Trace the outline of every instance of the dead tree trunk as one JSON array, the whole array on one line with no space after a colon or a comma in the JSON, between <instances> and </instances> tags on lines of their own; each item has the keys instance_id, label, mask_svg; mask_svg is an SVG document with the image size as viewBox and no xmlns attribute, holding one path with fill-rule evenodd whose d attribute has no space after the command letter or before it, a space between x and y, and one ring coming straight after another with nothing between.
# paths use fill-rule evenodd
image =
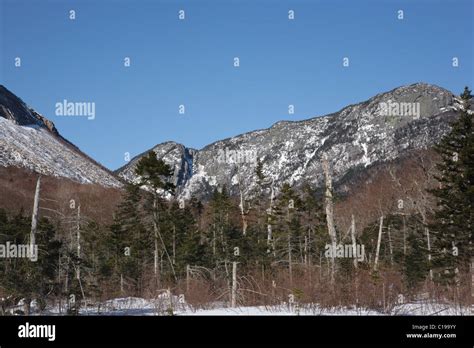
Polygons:
<instances>
[{"instance_id":1,"label":"dead tree trunk","mask_svg":"<svg viewBox=\"0 0 474 348\"><path fill-rule=\"evenodd\" d=\"M176 227L174 223L173 224L173 234L172 238L173 242L172 251L172 260L173 264L176 264Z\"/></svg>"},{"instance_id":2,"label":"dead tree trunk","mask_svg":"<svg viewBox=\"0 0 474 348\"><path fill-rule=\"evenodd\" d=\"M433 271L431 265L432 256L431 253L431 249L430 232L428 227L426 227L427 223L426 212L424 208L418 208L418 212L419 210L421 217L422 215L422 222L425 227L424 229L425 231L427 242L428 259L430 280L432 281L433 279Z\"/></svg>"},{"instance_id":3,"label":"dead tree trunk","mask_svg":"<svg viewBox=\"0 0 474 348\"><path fill-rule=\"evenodd\" d=\"M267 225L267 245L269 246L269 250L271 249L274 251L272 240L273 237L272 232L272 220L273 209L274 193L274 181L272 180L271 188L270 205L268 210Z\"/></svg>"},{"instance_id":4,"label":"dead tree trunk","mask_svg":"<svg viewBox=\"0 0 474 348\"><path fill-rule=\"evenodd\" d=\"M359 303L358 299L359 301L358 292L359 294L358 285L358 265L357 248L355 232L355 221L353 213L351 216L351 238L352 242L353 256L354 260L353 260L355 271L355 291L356 305L357 307Z\"/></svg>"},{"instance_id":5,"label":"dead tree trunk","mask_svg":"<svg viewBox=\"0 0 474 348\"><path fill-rule=\"evenodd\" d=\"M288 254L289 270L289 274L290 286L292 286L293 282L292 262L292 258L291 241L291 235L292 234L288 233Z\"/></svg>"},{"instance_id":6,"label":"dead tree trunk","mask_svg":"<svg viewBox=\"0 0 474 348\"><path fill-rule=\"evenodd\" d=\"M303 262L305 266L308 266L308 236L305 235L304 238L304 246L303 250L304 254Z\"/></svg>"},{"instance_id":7,"label":"dead tree trunk","mask_svg":"<svg viewBox=\"0 0 474 348\"><path fill-rule=\"evenodd\" d=\"M383 213L380 218L380 222L378 236L377 243L376 254L374 264L374 271L377 271L378 269L378 264L380 248L382 235L383 227L383 218L384 220Z\"/></svg>"},{"instance_id":8,"label":"dead tree trunk","mask_svg":"<svg viewBox=\"0 0 474 348\"><path fill-rule=\"evenodd\" d=\"M232 280L231 299L231 307L234 308L236 307L237 287L237 262L234 261L232 265Z\"/></svg>"},{"instance_id":9,"label":"dead tree trunk","mask_svg":"<svg viewBox=\"0 0 474 348\"><path fill-rule=\"evenodd\" d=\"M76 225L77 231L76 237L77 247L77 259L78 264L76 270L76 277L79 281L80 277L80 266L79 262L81 253L80 232L80 222L81 214L80 205L78 205L77 216L77 227Z\"/></svg>"},{"instance_id":10,"label":"dead tree trunk","mask_svg":"<svg viewBox=\"0 0 474 348\"><path fill-rule=\"evenodd\" d=\"M214 257L216 254L216 240L217 236L216 235L216 228L214 223L213 226L213 240L212 244L213 254Z\"/></svg>"},{"instance_id":11,"label":"dead tree trunk","mask_svg":"<svg viewBox=\"0 0 474 348\"><path fill-rule=\"evenodd\" d=\"M155 285L158 289L159 285L159 276L158 265L159 261L158 256L158 221L157 202L157 198L155 193L153 201L153 219L154 241L154 269Z\"/></svg>"},{"instance_id":12,"label":"dead tree trunk","mask_svg":"<svg viewBox=\"0 0 474 348\"><path fill-rule=\"evenodd\" d=\"M186 294L189 294L190 284L190 265L188 265L190 264L186 265Z\"/></svg>"},{"instance_id":13,"label":"dead tree trunk","mask_svg":"<svg viewBox=\"0 0 474 348\"><path fill-rule=\"evenodd\" d=\"M388 226L387 230L389 246L390 258L391 265L393 266L394 261L393 258L393 248L392 243L390 230L390 226Z\"/></svg>"},{"instance_id":14,"label":"dead tree trunk","mask_svg":"<svg viewBox=\"0 0 474 348\"><path fill-rule=\"evenodd\" d=\"M407 241L406 224L406 219L404 215L403 217L403 251L404 257L407 253Z\"/></svg>"},{"instance_id":15,"label":"dead tree trunk","mask_svg":"<svg viewBox=\"0 0 474 348\"><path fill-rule=\"evenodd\" d=\"M337 246L337 239L334 221L333 208L332 183L332 177L330 172L327 154L324 154L322 158L322 165L325 176L325 207L326 215L328 230L331 241L332 252L331 255L331 284L334 284L335 276L335 253Z\"/></svg>"},{"instance_id":16,"label":"dead tree trunk","mask_svg":"<svg viewBox=\"0 0 474 348\"><path fill-rule=\"evenodd\" d=\"M243 235L246 235L247 227L248 227L247 218L244 205L244 197L242 189L241 180L239 175L239 185L240 201L240 205L239 205L241 213L242 225L242 231Z\"/></svg>"},{"instance_id":17,"label":"dead tree trunk","mask_svg":"<svg viewBox=\"0 0 474 348\"><path fill-rule=\"evenodd\" d=\"M429 266L429 272L430 280L433 281L433 271L431 265L432 256L431 253L431 248L430 233L428 228L425 228L426 235L427 239L428 260Z\"/></svg>"},{"instance_id":18,"label":"dead tree trunk","mask_svg":"<svg viewBox=\"0 0 474 348\"><path fill-rule=\"evenodd\" d=\"M40 190L41 180L41 175L37 178L37 182L35 192L33 210L32 215L32 219L30 237L30 246L32 252L35 244L35 239L37 228L38 215L39 203Z\"/></svg>"},{"instance_id":19,"label":"dead tree trunk","mask_svg":"<svg viewBox=\"0 0 474 348\"><path fill-rule=\"evenodd\" d=\"M353 256L354 260L353 261L355 269L359 268L358 267L358 260L356 256L357 254L357 249L355 233L355 222L354 215L351 215L351 236L353 252Z\"/></svg>"},{"instance_id":20,"label":"dead tree trunk","mask_svg":"<svg viewBox=\"0 0 474 348\"><path fill-rule=\"evenodd\" d=\"M308 238L307 236L308 244L308 265L311 266L312 264L311 250L309 246L311 245L311 229L308 229Z\"/></svg>"}]
</instances>

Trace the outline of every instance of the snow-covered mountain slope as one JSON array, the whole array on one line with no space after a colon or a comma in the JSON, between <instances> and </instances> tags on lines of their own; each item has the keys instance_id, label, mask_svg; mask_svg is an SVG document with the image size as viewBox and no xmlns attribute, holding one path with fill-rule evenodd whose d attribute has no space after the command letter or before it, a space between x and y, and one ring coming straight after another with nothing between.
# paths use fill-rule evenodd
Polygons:
<instances>
[{"instance_id":1,"label":"snow-covered mountain slope","mask_svg":"<svg viewBox=\"0 0 474 348\"><path fill-rule=\"evenodd\" d=\"M160 144L151 149L175 169L174 183L178 185L178 194L185 199L193 195L200 197L206 197L217 187L225 184L233 194L239 193L239 182L243 192L251 193L257 183L255 171L257 157L263 164L263 172L269 181L273 180L276 190L285 182L298 185L305 181L317 186L321 185L323 178L321 155L327 154L335 181L339 181L355 170L364 170L371 166L396 159L411 151L429 148L447 132L460 104L451 92L437 86L421 83L400 87L388 92L380 94L364 102L349 106L336 113L303 121L281 121L269 128L240 135L213 143L200 150L189 149L182 145L174 143ZM120 176L129 181L135 181L134 168L142 155L139 155L128 164L116 171Z\"/></svg>"},{"instance_id":2,"label":"snow-covered mountain slope","mask_svg":"<svg viewBox=\"0 0 474 348\"><path fill-rule=\"evenodd\" d=\"M108 187L121 187L121 182L112 173L86 155L59 134L53 123L30 108L21 100L0 84L0 166L7 167L11 166L27 168L38 173L51 176L68 178L81 183L93 183Z\"/></svg>"}]
</instances>

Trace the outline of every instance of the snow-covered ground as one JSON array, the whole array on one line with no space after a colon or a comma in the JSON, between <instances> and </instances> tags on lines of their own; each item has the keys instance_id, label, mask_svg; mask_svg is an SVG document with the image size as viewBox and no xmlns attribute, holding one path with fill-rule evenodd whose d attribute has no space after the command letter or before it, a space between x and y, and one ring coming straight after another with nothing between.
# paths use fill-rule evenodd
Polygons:
<instances>
[{"instance_id":1,"label":"snow-covered ground","mask_svg":"<svg viewBox=\"0 0 474 348\"><path fill-rule=\"evenodd\" d=\"M469 307L457 307L452 305L422 301L400 304L384 312L366 308L342 307L323 308L317 304L307 304L303 305L283 303L279 305L265 306L255 306L231 308L224 303L215 303L202 308L195 308L185 303L183 299L173 295L169 295L165 293L154 299L148 299L132 297L120 298L105 301L99 304L90 304L81 308L80 315L122 315L137 316L174 315L181 316L185 315L204 316L295 316L299 315L306 316L318 315L331 316L353 316L398 315L473 315L474 313ZM59 315L67 313L64 307L60 312L59 306L48 307L42 314L47 315ZM32 308L36 315L42 315L36 311L36 306L33 302ZM12 311L22 309L21 303L16 307L11 309Z\"/></svg>"}]
</instances>

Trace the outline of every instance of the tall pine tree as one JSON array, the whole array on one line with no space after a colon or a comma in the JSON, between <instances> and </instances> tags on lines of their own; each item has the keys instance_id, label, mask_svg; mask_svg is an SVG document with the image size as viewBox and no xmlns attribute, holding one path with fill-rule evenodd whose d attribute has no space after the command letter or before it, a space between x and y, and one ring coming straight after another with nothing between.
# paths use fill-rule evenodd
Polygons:
<instances>
[{"instance_id":1,"label":"tall pine tree","mask_svg":"<svg viewBox=\"0 0 474 348\"><path fill-rule=\"evenodd\" d=\"M154 267L155 283L157 287L160 283L159 270L159 253L164 254L168 262L174 278L177 282L177 279L170 253L166 246L164 237L160 229L160 218L159 214L162 201L162 196L169 194L174 195L175 186L171 181L173 174L171 167L162 160L157 158L156 154L152 150L139 161L135 170L140 179L140 184L145 186L151 190L151 205L149 205L147 210L151 214L152 218L154 245Z\"/></svg>"},{"instance_id":2,"label":"tall pine tree","mask_svg":"<svg viewBox=\"0 0 474 348\"><path fill-rule=\"evenodd\" d=\"M430 192L437 198L437 209L430 227L435 233L433 263L436 273L436 280L443 283L453 283L458 279L457 274L461 272L467 272L472 251L473 213L472 209L474 201L474 176L473 172L474 168L473 160L474 152L473 123L472 119L473 115L470 106L472 95L467 86L461 96L463 106L458 119L454 122L450 131L435 148L441 158L438 168L440 174L437 178L440 186Z\"/></svg>"}]
</instances>

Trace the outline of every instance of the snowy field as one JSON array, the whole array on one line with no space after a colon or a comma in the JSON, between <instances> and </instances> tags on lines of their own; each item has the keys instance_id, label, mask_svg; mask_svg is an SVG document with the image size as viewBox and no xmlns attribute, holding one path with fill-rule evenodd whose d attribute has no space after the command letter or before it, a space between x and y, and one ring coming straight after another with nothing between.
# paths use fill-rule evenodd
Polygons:
<instances>
[{"instance_id":1,"label":"snowy field","mask_svg":"<svg viewBox=\"0 0 474 348\"><path fill-rule=\"evenodd\" d=\"M158 315L197 316L296 316L300 315L309 316L316 315L339 316L410 315L456 315L461 316L472 315L474 311L467 307L457 307L450 305L438 303L430 303L423 301L401 304L385 311L379 311L365 308L343 307L322 308L317 304L307 304L303 305L283 303L279 305L242 307L230 308L224 303L215 303L202 308L195 308L185 303L180 297L163 294L155 299L148 299L132 297L118 298L106 301L99 304L89 304L80 309L80 315L95 315L118 316L122 315L131 316L154 316ZM36 304L32 303L33 315L64 315L67 310L58 306L46 308L41 314L37 309ZM10 309L11 313L22 309L22 302L15 307Z\"/></svg>"}]
</instances>

